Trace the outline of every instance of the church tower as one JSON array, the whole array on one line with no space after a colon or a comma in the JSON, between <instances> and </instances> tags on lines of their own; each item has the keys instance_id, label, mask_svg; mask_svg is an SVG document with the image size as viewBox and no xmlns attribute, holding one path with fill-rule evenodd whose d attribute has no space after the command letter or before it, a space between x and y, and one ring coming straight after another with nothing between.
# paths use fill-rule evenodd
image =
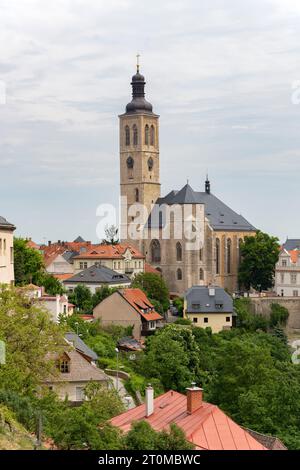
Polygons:
<instances>
[{"instance_id":1,"label":"church tower","mask_svg":"<svg viewBox=\"0 0 300 470\"><path fill-rule=\"evenodd\" d=\"M137 203L144 205L150 215L152 206L160 196L159 146L159 116L153 113L152 106L145 98L145 78L139 71L139 64L137 64L137 72L132 78L132 100L126 107L126 112L119 116L120 122L120 181L122 202L121 213L121 239L131 239L126 235L124 238L129 223L134 223L134 217L130 216L124 217L124 197L127 197L127 207Z\"/></svg>"}]
</instances>

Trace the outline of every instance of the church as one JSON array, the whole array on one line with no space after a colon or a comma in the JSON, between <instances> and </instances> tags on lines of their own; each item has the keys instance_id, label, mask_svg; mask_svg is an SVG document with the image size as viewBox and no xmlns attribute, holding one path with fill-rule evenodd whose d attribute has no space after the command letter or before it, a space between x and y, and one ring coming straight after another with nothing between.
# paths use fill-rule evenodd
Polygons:
<instances>
[{"instance_id":1,"label":"church","mask_svg":"<svg viewBox=\"0 0 300 470\"><path fill-rule=\"evenodd\" d=\"M179 190L174 190L165 196L161 196L159 138L159 116L153 112L153 107L145 98L145 79L137 66L137 72L132 78L132 100L126 107L125 113L120 115L120 179L121 201L121 239L136 246L144 255L147 263L160 272L167 283L172 295L181 295L190 287L196 285L216 285L233 292L238 289L238 271L240 260L240 245L244 237L254 235L257 231L246 219L232 210L211 192L211 186L207 176L203 191L196 191L187 183Z\"/></svg>"}]
</instances>

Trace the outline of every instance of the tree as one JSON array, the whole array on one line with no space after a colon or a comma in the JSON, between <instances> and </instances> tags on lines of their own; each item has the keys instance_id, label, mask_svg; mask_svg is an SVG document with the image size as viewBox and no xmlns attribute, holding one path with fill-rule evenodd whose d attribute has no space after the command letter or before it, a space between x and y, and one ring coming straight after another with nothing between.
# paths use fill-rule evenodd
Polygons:
<instances>
[{"instance_id":1,"label":"tree","mask_svg":"<svg viewBox=\"0 0 300 470\"><path fill-rule=\"evenodd\" d=\"M132 424L131 430L127 434L125 438L125 448L128 450L190 450L194 448L193 444L192 444L186 440L184 433L177 425L171 424L169 431L156 432L147 421L140 421Z\"/></svg>"},{"instance_id":2,"label":"tree","mask_svg":"<svg viewBox=\"0 0 300 470\"><path fill-rule=\"evenodd\" d=\"M255 236L246 237L240 248L242 258L239 270L239 281L248 291L251 287L259 291L266 290L272 287L274 283L275 266L279 257L279 246L278 239L258 230Z\"/></svg>"},{"instance_id":3,"label":"tree","mask_svg":"<svg viewBox=\"0 0 300 470\"><path fill-rule=\"evenodd\" d=\"M61 353L65 345L63 337L64 330L58 325L52 322L48 312L35 304L30 303L27 297L23 296L14 289L0 287L0 337L6 344L6 364L0 366L0 385L2 389L24 393L34 393L38 384L56 372L55 362L51 359L51 355Z\"/></svg>"},{"instance_id":4,"label":"tree","mask_svg":"<svg viewBox=\"0 0 300 470\"><path fill-rule=\"evenodd\" d=\"M84 313L87 314L92 313L93 307L92 296L91 292L87 286L80 284L78 284L72 293L69 297L70 302L74 304L79 311Z\"/></svg>"},{"instance_id":5,"label":"tree","mask_svg":"<svg viewBox=\"0 0 300 470\"><path fill-rule=\"evenodd\" d=\"M61 295L64 293L64 289L60 281L50 274L45 271L35 275L35 281L39 286L43 286L47 294L54 296L58 294Z\"/></svg>"},{"instance_id":6,"label":"tree","mask_svg":"<svg viewBox=\"0 0 300 470\"><path fill-rule=\"evenodd\" d=\"M281 304L273 303L271 305L270 323L273 327L277 326L285 326L287 322L289 316L289 312L286 307L279 305Z\"/></svg>"},{"instance_id":7,"label":"tree","mask_svg":"<svg viewBox=\"0 0 300 470\"><path fill-rule=\"evenodd\" d=\"M43 258L40 252L28 246L27 240L20 238L14 238L14 258L15 280L16 285L20 285L19 286L27 284L31 282L35 282L36 276L39 275L44 265Z\"/></svg>"},{"instance_id":8,"label":"tree","mask_svg":"<svg viewBox=\"0 0 300 470\"><path fill-rule=\"evenodd\" d=\"M163 278L155 273L140 273L134 277L132 284L132 288L139 288L145 292L149 299L153 299L159 302L162 306L165 312L169 307L169 291L167 286Z\"/></svg>"},{"instance_id":9,"label":"tree","mask_svg":"<svg viewBox=\"0 0 300 470\"><path fill-rule=\"evenodd\" d=\"M178 314L178 315L182 317L183 315L184 303L184 299L180 297L178 297L173 300L173 305L177 308Z\"/></svg>"},{"instance_id":10,"label":"tree","mask_svg":"<svg viewBox=\"0 0 300 470\"><path fill-rule=\"evenodd\" d=\"M119 231L117 227L114 225L110 225L112 226L106 226L105 231L105 239L102 240L102 244L111 245L115 245L119 243L118 232Z\"/></svg>"}]
</instances>

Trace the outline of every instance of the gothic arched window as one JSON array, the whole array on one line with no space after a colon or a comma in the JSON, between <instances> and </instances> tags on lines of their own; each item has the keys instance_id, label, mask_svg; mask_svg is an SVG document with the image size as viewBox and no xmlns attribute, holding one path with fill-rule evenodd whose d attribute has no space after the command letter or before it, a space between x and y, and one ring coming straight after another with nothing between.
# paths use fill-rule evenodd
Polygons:
<instances>
[{"instance_id":1,"label":"gothic arched window","mask_svg":"<svg viewBox=\"0 0 300 470\"><path fill-rule=\"evenodd\" d=\"M231 248L232 244L230 239L228 239L227 242L227 273L230 274L231 272L231 256L232 258Z\"/></svg>"},{"instance_id":2,"label":"gothic arched window","mask_svg":"<svg viewBox=\"0 0 300 470\"><path fill-rule=\"evenodd\" d=\"M152 171L154 163L153 159L151 156L148 160L148 170L151 171Z\"/></svg>"},{"instance_id":3,"label":"gothic arched window","mask_svg":"<svg viewBox=\"0 0 300 470\"><path fill-rule=\"evenodd\" d=\"M177 271L177 280L182 280L182 271L183 270L179 269Z\"/></svg>"},{"instance_id":4,"label":"gothic arched window","mask_svg":"<svg viewBox=\"0 0 300 470\"><path fill-rule=\"evenodd\" d=\"M150 134L150 145L153 146L155 145L155 129L153 125L151 125Z\"/></svg>"},{"instance_id":5,"label":"gothic arched window","mask_svg":"<svg viewBox=\"0 0 300 470\"><path fill-rule=\"evenodd\" d=\"M176 257L177 261L182 261L182 247L179 241L176 245Z\"/></svg>"},{"instance_id":6,"label":"gothic arched window","mask_svg":"<svg viewBox=\"0 0 300 470\"><path fill-rule=\"evenodd\" d=\"M238 261L240 266L242 259L241 247L243 242L243 240L241 237L238 242Z\"/></svg>"},{"instance_id":7,"label":"gothic arched window","mask_svg":"<svg viewBox=\"0 0 300 470\"><path fill-rule=\"evenodd\" d=\"M146 124L145 129L145 145L149 145L149 128L148 124Z\"/></svg>"},{"instance_id":8,"label":"gothic arched window","mask_svg":"<svg viewBox=\"0 0 300 470\"><path fill-rule=\"evenodd\" d=\"M136 125L133 125L133 143L134 145L138 145L138 129Z\"/></svg>"},{"instance_id":9,"label":"gothic arched window","mask_svg":"<svg viewBox=\"0 0 300 470\"><path fill-rule=\"evenodd\" d=\"M125 142L126 146L129 146L130 144L130 130L129 126L126 126L125 129Z\"/></svg>"},{"instance_id":10,"label":"gothic arched window","mask_svg":"<svg viewBox=\"0 0 300 470\"><path fill-rule=\"evenodd\" d=\"M135 202L139 202L139 190L137 187L135 190Z\"/></svg>"},{"instance_id":11,"label":"gothic arched window","mask_svg":"<svg viewBox=\"0 0 300 470\"><path fill-rule=\"evenodd\" d=\"M204 271L201 267L199 273L199 278L202 282L204 279Z\"/></svg>"},{"instance_id":12,"label":"gothic arched window","mask_svg":"<svg viewBox=\"0 0 300 470\"><path fill-rule=\"evenodd\" d=\"M156 240L152 240L151 245L151 261L155 263L160 262L161 260L161 250L160 243L159 241L155 239Z\"/></svg>"},{"instance_id":13,"label":"gothic arched window","mask_svg":"<svg viewBox=\"0 0 300 470\"><path fill-rule=\"evenodd\" d=\"M202 261L203 259L203 248L201 248L199 252L199 260Z\"/></svg>"},{"instance_id":14,"label":"gothic arched window","mask_svg":"<svg viewBox=\"0 0 300 470\"><path fill-rule=\"evenodd\" d=\"M217 237L216 242L216 274L219 274L220 272L220 241Z\"/></svg>"}]
</instances>

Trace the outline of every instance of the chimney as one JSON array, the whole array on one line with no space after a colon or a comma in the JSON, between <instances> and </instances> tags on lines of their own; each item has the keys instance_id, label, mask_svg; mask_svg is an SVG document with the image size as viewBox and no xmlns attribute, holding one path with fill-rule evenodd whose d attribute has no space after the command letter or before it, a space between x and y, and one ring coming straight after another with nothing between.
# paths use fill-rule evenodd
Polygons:
<instances>
[{"instance_id":1,"label":"chimney","mask_svg":"<svg viewBox=\"0 0 300 470\"><path fill-rule=\"evenodd\" d=\"M145 395L146 413L146 417L148 417L153 414L154 410L154 391L150 383L146 389Z\"/></svg>"},{"instance_id":2,"label":"chimney","mask_svg":"<svg viewBox=\"0 0 300 470\"><path fill-rule=\"evenodd\" d=\"M198 387L197 388L195 383L192 383L192 387L186 389L187 391L187 410L188 414L192 414L202 406L203 400L202 402L203 394L203 389Z\"/></svg>"},{"instance_id":3,"label":"chimney","mask_svg":"<svg viewBox=\"0 0 300 470\"><path fill-rule=\"evenodd\" d=\"M51 246L51 240L48 241L48 246Z\"/></svg>"}]
</instances>

